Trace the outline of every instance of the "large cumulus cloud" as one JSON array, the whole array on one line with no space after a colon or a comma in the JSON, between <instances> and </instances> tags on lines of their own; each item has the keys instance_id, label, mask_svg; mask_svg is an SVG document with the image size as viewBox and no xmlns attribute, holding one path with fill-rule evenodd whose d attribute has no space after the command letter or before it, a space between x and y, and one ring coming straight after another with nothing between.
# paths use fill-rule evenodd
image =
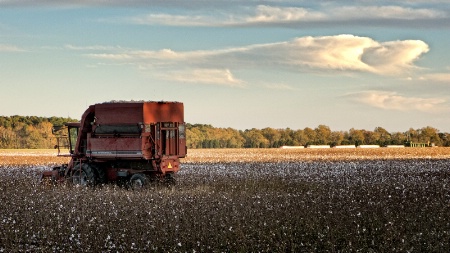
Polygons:
<instances>
[{"instance_id":1,"label":"large cumulus cloud","mask_svg":"<svg viewBox=\"0 0 450 253\"><path fill-rule=\"evenodd\" d=\"M266 44L258 44L235 48L228 48L220 50L178 51L172 49L152 50L140 50L120 49L109 52L92 52L87 54L89 57L112 61L128 62L138 66L142 69L161 66L175 70L182 68L186 70L186 66L193 66L196 70L200 68L213 69L225 69L230 71L243 68L270 68L274 66L281 67L288 71L296 71L301 72L313 70L350 71L375 73L381 75L394 75L403 73L415 67L414 63L420 56L428 51L429 47L425 42L418 40L411 40L379 42L371 38L351 35L334 35L336 36L301 37L288 41Z\"/></svg>"}]
</instances>

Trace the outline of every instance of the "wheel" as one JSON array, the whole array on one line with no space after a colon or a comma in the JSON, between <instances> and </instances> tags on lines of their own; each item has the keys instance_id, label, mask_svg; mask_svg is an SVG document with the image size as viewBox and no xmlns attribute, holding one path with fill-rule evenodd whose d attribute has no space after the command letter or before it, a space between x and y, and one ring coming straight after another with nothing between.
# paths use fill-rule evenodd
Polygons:
<instances>
[{"instance_id":1,"label":"wheel","mask_svg":"<svg viewBox=\"0 0 450 253\"><path fill-rule=\"evenodd\" d=\"M146 175L139 173L132 175L130 179L130 188L133 190L139 190L145 188L148 184L148 179Z\"/></svg>"},{"instance_id":2,"label":"wheel","mask_svg":"<svg viewBox=\"0 0 450 253\"><path fill-rule=\"evenodd\" d=\"M176 184L176 179L174 177L173 173L167 173L164 178L164 184L169 187L175 186Z\"/></svg>"},{"instance_id":3,"label":"wheel","mask_svg":"<svg viewBox=\"0 0 450 253\"><path fill-rule=\"evenodd\" d=\"M94 164L90 164L90 165L93 169L95 173L96 179L96 184L98 185L102 185L107 183L107 178L106 171L100 166Z\"/></svg>"},{"instance_id":4,"label":"wheel","mask_svg":"<svg viewBox=\"0 0 450 253\"><path fill-rule=\"evenodd\" d=\"M74 185L87 186L94 186L96 182L96 176L94 170L89 164L85 163L81 165L81 170L79 163L73 170L72 178L72 182Z\"/></svg>"}]
</instances>

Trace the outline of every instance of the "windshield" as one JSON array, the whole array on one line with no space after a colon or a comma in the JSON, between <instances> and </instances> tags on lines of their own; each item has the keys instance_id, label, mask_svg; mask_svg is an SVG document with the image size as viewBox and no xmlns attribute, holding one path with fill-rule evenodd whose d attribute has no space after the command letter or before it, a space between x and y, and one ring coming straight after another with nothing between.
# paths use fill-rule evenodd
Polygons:
<instances>
[{"instance_id":1,"label":"windshield","mask_svg":"<svg viewBox=\"0 0 450 253\"><path fill-rule=\"evenodd\" d=\"M69 137L70 153L73 154L74 152L77 140L78 132L79 127L69 127Z\"/></svg>"}]
</instances>

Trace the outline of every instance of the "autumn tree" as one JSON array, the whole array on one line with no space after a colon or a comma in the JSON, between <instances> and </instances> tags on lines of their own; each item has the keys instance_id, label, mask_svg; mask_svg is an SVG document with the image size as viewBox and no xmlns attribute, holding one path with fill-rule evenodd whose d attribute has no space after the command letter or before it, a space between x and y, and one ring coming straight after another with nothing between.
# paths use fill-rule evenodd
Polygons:
<instances>
[{"instance_id":1,"label":"autumn tree","mask_svg":"<svg viewBox=\"0 0 450 253\"><path fill-rule=\"evenodd\" d=\"M316 137L316 132L311 128L307 127L303 130L305 137L306 135L307 141L305 144L306 145L313 144L317 144Z\"/></svg>"},{"instance_id":2,"label":"autumn tree","mask_svg":"<svg viewBox=\"0 0 450 253\"><path fill-rule=\"evenodd\" d=\"M391 134L391 137L390 144L397 145L404 145L407 141L407 137L404 133L400 132L395 132Z\"/></svg>"},{"instance_id":3,"label":"autumn tree","mask_svg":"<svg viewBox=\"0 0 450 253\"><path fill-rule=\"evenodd\" d=\"M441 145L442 144L442 140L439 137L438 132L440 131L432 127L428 126L423 128L420 130L419 138L421 142L431 144L429 143L433 143L437 145Z\"/></svg>"},{"instance_id":4,"label":"autumn tree","mask_svg":"<svg viewBox=\"0 0 450 253\"><path fill-rule=\"evenodd\" d=\"M345 136L343 131L332 131L330 137L330 145L333 146L341 145L344 140L344 136Z\"/></svg>"},{"instance_id":5,"label":"autumn tree","mask_svg":"<svg viewBox=\"0 0 450 253\"><path fill-rule=\"evenodd\" d=\"M268 147L279 147L280 145L281 132L282 131L271 128L268 127L261 130L262 135L269 141Z\"/></svg>"},{"instance_id":6,"label":"autumn tree","mask_svg":"<svg viewBox=\"0 0 450 253\"><path fill-rule=\"evenodd\" d=\"M356 145L356 146L364 144L365 139L364 136L364 130L359 130L352 128L349 131L349 142L352 144Z\"/></svg>"},{"instance_id":7,"label":"autumn tree","mask_svg":"<svg viewBox=\"0 0 450 253\"><path fill-rule=\"evenodd\" d=\"M377 127L374 130L375 135L376 133L376 144L380 145L381 146L385 146L391 143L391 134L385 129L381 127Z\"/></svg>"},{"instance_id":8,"label":"autumn tree","mask_svg":"<svg viewBox=\"0 0 450 253\"><path fill-rule=\"evenodd\" d=\"M323 145L330 144L331 131L329 127L324 125L320 125L314 129L316 138L315 143L316 144Z\"/></svg>"},{"instance_id":9,"label":"autumn tree","mask_svg":"<svg viewBox=\"0 0 450 253\"><path fill-rule=\"evenodd\" d=\"M218 128L205 124L192 124L186 123L186 142L188 148L276 148L284 145L293 146L315 144L328 144L332 146L351 144L359 145L366 144L377 144L381 146L392 144L402 145L409 141L420 143L433 143L439 146L450 146L450 134L442 133L435 128L429 126L418 129L411 128L405 132L398 132L390 133L382 127L377 127L372 131L351 128L349 131L332 131L327 125L319 125L314 129L307 127L303 129L295 130L289 128L277 129L272 128L239 130L231 128ZM56 143L52 130L56 126L60 126L67 122L77 122L69 118L51 117L21 116L15 115L10 117L0 116L0 148L52 148Z\"/></svg>"},{"instance_id":10,"label":"autumn tree","mask_svg":"<svg viewBox=\"0 0 450 253\"><path fill-rule=\"evenodd\" d=\"M280 134L281 134L278 147L279 146L295 146L296 144L294 141L295 131L289 128L285 128L287 129L280 129Z\"/></svg>"},{"instance_id":11,"label":"autumn tree","mask_svg":"<svg viewBox=\"0 0 450 253\"><path fill-rule=\"evenodd\" d=\"M362 144L371 145L377 144L379 138L379 134L376 132L371 131L363 130L364 139L364 143Z\"/></svg>"},{"instance_id":12,"label":"autumn tree","mask_svg":"<svg viewBox=\"0 0 450 253\"><path fill-rule=\"evenodd\" d=\"M407 139L408 141L412 142L416 142L416 143L420 142L420 140L419 131L416 130L412 128L410 128L410 129L406 131Z\"/></svg>"},{"instance_id":13,"label":"autumn tree","mask_svg":"<svg viewBox=\"0 0 450 253\"><path fill-rule=\"evenodd\" d=\"M309 141L309 139L306 135L304 131L304 130L299 129L299 130L294 131L293 136L293 140L295 145L298 146L306 145Z\"/></svg>"},{"instance_id":14,"label":"autumn tree","mask_svg":"<svg viewBox=\"0 0 450 253\"><path fill-rule=\"evenodd\" d=\"M245 143L244 147L251 148L264 148L268 147L269 143L269 142L264 136L261 131L255 128L253 128L249 130L245 130L243 133L245 139Z\"/></svg>"}]
</instances>

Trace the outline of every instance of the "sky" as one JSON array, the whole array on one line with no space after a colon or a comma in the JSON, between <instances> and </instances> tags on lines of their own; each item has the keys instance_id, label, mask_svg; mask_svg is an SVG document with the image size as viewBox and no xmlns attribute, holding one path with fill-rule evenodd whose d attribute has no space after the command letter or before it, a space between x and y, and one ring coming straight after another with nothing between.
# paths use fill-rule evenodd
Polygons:
<instances>
[{"instance_id":1,"label":"sky","mask_svg":"<svg viewBox=\"0 0 450 253\"><path fill-rule=\"evenodd\" d=\"M54 1L50 0L0 0L0 115L7 116L15 115L48 117L53 116L79 118L89 105L115 100L179 101L184 103L186 123L210 124L215 127L230 127L241 130L266 127L300 129L325 125L334 131L357 129L373 130L378 126L394 133L431 126L442 132L450 132L450 1L436 0L375 1L229 0L109 0Z\"/></svg>"}]
</instances>

